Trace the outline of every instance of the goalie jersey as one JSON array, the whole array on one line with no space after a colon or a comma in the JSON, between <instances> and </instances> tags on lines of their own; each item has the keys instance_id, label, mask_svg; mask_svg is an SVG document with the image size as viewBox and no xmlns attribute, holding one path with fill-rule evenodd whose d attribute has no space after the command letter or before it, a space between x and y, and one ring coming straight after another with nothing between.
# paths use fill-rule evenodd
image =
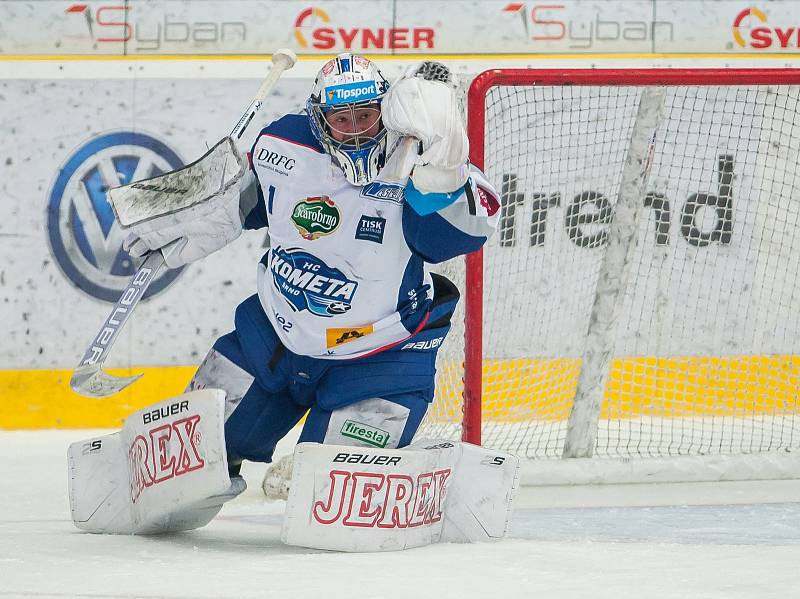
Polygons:
<instances>
[{"instance_id":1,"label":"goalie jersey","mask_svg":"<svg viewBox=\"0 0 800 599\"><path fill-rule=\"evenodd\" d=\"M258 295L264 311L285 347L295 354L328 359L348 359L376 353L408 340L427 326L437 299L426 263L436 263L480 249L497 224L499 204L497 194L478 169L471 166L471 176L464 188L450 194L422 194L410 183L405 187L376 180L362 187L352 186L315 140L306 115L292 114L273 122L261 131L250 154L251 167L256 179L257 201L244 217L245 229L269 227L269 249L259 264Z\"/></svg>"}]
</instances>

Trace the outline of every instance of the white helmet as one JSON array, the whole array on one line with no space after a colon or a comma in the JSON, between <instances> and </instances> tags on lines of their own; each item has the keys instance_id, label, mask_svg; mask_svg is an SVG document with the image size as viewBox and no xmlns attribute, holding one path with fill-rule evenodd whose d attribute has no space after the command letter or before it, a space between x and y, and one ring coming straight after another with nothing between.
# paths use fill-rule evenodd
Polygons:
<instances>
[{"instance_id":1,"label":"white helmet","mask_svg":"<svg viewBox=\"0 0 800 599\"><path fill-rule=\"evenodd\" d=\"M342 170L347 180L352 184L362 186L372 181L384 164L386 152L386 130L380 119L381 101L390 86L376 66L366 58L345 52L325 64L317 75L311 95L306 104L306 111L309 117L313 134L332 159Z\"/></svg>"}]
</instances>

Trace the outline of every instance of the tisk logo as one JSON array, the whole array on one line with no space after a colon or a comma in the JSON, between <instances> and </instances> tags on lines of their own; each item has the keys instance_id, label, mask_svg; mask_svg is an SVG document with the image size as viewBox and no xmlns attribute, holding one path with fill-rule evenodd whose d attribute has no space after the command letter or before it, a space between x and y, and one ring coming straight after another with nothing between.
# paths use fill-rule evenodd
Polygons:
<instances>
[{"instance_id":1,"label":"tisk logo","mask_svg":"<svg viewBox=\"0 0 800 599\"><path fill-rule=\"evenodd\" d=\"M401 27L383 28L361 27L330 27L331 18L326 11L316 7L304 8L297 16L294 25L294 36L300 48L322 50L342 49L347 50L390 49L434 49L434 29L427 27Z\"/></svg>"},{"instance_id":2,"label":"tisk logo","mask_svg":"<svg viewBox=\"0 0 800 599\"><path fill-rule=\"evenodd\" d=\"M800 26L780 27L769 27L767 21L767 14L756 8L752 7L743 10L734 18L732 33L736 44L742 48L765 49L778 46L782 49L791 48L800 48Z\"/></svg>"},{"instance_id":3,"label":"tisk logo","mask_svg":"<svg viewBox=\"0 0 800 599\"><path fill-rule=\"evenodd\" d=\"M155 176L182 167L183 162L174 151L157 139L141 133L119 132L104 135L94 138L75 150L60 169L50 191L47 209L47 231L52 253L64 274L80 289L98 299L114 304L126 287L141 260L134 261L121 247L126 234L116 220L105 193L108 189ZM145 297L151 296L166 288L184 269L168 270L153 282Z\"/></svg>"},{"instance_id":4,"label":"tisk logo","mask_svg":"<svg viewBox=\"0 0 800 599\"><path fill-rule=\"evenodd\" d=\"M355 239L371 241L379 244L383 243L386 219L379 217L374 217L366 215L361 215L355 235Z\"/></svg>"}]
</instances>

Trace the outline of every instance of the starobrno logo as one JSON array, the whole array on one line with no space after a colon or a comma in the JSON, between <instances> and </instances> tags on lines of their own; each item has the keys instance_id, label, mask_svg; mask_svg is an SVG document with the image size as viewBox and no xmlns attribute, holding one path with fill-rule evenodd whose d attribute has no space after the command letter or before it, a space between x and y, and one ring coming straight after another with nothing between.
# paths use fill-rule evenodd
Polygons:
<instances>
[{"instance_id":1,"label":"starobrno logo","mask_svg":"<svg viewBox=\"0 0 800 599\"><path fill-rule=\"evenodd\" d=\"M326 196L306 198L295 205L291 219L303 238L309 240L313 240L332 233L338 228L341 219L339 211L332 200Z\"/></svg>"}]
</instances>

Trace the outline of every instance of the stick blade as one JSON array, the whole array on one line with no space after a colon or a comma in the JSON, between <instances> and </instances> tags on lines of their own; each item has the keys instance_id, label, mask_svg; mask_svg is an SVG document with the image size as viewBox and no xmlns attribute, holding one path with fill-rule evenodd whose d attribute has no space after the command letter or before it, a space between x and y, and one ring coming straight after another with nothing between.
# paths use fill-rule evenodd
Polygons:
<instances>
[{"instance_id":1,"label":"stick blade","mask_svg":"<svg viewBox=\"0 0 800 599\"><path fill-rule=\"evenodd\" d=\"M85 365L75 369L70 381L70 387L77 393L86 397L101 398L116 394L124 389L140 378L144 373L140 373L132 376L122 377L115 376L103 371L99 365Z\"/></svg>"}]
</instances>

